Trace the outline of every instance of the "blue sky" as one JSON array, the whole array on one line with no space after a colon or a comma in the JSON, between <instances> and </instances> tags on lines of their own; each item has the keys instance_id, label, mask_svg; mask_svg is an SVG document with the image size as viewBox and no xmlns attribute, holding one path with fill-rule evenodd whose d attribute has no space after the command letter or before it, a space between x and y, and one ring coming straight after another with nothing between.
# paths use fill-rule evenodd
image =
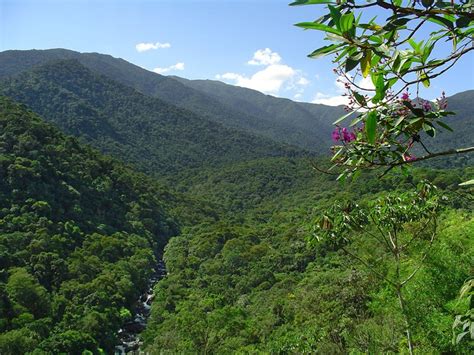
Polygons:
<instances>
[{"instance_id":1,"label":"blue sky","mask_svg":"<svg viewBox=\"0 0 474 355\"><path fill-rule=\"evenodd\" d=\"M318 7L288 7L289 0L128 0L0 0L0 50L17 49L27 49L66 48L83 52L98 52L120 57L142 67L167 75L177 75L192 79L217 79L233 84L250 87L274 95L309 102L316 101L326 103L336 102L340 92L330 59L309 59L305 55L324 44L321 32L305 31L293 26L294 23L311 20L318 16ZM432 87L422 94L427 98L436 98L444 89L448 95L474 88L474 55L460 60L458 65L447 74L432 83Z\"/></svg>"}]
</instances>

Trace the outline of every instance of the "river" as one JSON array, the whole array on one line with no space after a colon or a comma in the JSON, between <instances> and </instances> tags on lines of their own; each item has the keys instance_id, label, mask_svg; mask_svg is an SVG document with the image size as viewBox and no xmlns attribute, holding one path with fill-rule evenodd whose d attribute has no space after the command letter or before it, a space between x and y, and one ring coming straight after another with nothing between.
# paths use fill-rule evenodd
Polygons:
<instances>
[{"instance_id":1,"label":"river","mask_svg":"<svg viewBox=\"0 0 474 355\"><path fill-rule=\"evenodd\" d=\"M154 298L153 289L156 283L164 277L166 276L166 269L163 260L159 258L153 273L148 282L148 286L145 292L138 299L133 313L135 318L122 325L118 332L119 344L116 346L114 351L115 355L120 355L130 353L140 353L140 348L142 344L142 340L140 338L140 333L146 328L146 324L150 314L151 308L151 304Z\"/></svg>"}]
</instances>

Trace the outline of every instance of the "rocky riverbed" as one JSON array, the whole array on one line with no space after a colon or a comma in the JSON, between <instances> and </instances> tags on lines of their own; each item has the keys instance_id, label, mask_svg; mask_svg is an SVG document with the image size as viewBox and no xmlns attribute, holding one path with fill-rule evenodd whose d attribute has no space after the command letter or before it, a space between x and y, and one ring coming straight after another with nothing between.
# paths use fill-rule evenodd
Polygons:
<instances>
[{"instance_id":1,"label":"rocky riverbed","mask_svg":"<svg viewBox=\"0 0 474 355\"><path fill-rule=\"evenodd\" d=\"M139 353L139 349L142 344L140 337L140 333L146 328L146 324L149 316L150 315L151 305L154 296L153 291L154 285L166 275L166 270L165 265L162 259L160 259L156 266L153 274L149 280L147 290L141 295L137 301L137 304L134 311L134 318L130 321L122 325L118 333L119 341L120 342L115 348L115 355L127 354L133 352Z\"/></svg>"}]
</instances>

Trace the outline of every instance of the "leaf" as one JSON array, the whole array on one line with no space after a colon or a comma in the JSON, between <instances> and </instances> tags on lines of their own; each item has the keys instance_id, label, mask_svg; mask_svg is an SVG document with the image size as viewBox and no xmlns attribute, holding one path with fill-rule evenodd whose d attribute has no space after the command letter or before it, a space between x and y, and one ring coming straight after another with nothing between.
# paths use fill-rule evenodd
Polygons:
<instances>
[{"instance_id":1,"label":"leaf","mask_svg":"<svg viewBox=\"0 0 474 355\"><path fill-rule=\"evenodd\" d=\"M459 184L459 186L463 186L474 185L474 179L470 179L472 180L469 180L465 182Z\"/></svg>"},{"instance_id":2,"label":"leaf","mask_svg":"<svg viewBox=\"0 0 474 355\"><path fill-rule=\"evenodd\" d=\"M408 41L408 42L413 49L414 51L418 53L420 50L421 43L417 44L414 40L410 38Z\"/></svg>"},{"instance_id":3,"label":"leaf","mask_svg":"<svg viewBox=\"0 0 474 355\"><path fill-rule=\"evenodd\" d=\"M338 124L344 120L352 114L354 112L350 112L346 114L341 117L334 122L333 125L337 125Z\"/></svg>"},{"instance_id":4,"label":"leaf","mask_svg":"<svg viewBox=\"0 0 474 355\"><path fill-rule=\"evenodd\" d=\"M357 102L362 106L366 106L367 104L366 98L364 96L353 90L352 89L352 93Z\"/></svg>"},{"instance_id":5,"label":"leaf","mask_svg":"<svg viewBox=\"0 0 474 355\"><path fill-rule=\"evenodd\" d=\"M319 48L308 55L308 57L313 58L318 58L332 53L342 46L342 44L333 44Z\"/></svg>"},{"instance_id":6,"label":"leaf","mask_svg":"<svg viewBox=\"0 0 474 355\"><path fill-rule=\"evenodd\" d=\"M394 127L397 127L405 118L404 116L400 116L396 122L395 121Z\"/></svg>"},{"instance_id":7,"label":"leaf","mask_svg":"<svg viewBox=\"0 0 474 355\"><path fill-rule=\"evenodd\" d=\"M444 27L446 27L449 29L454 29L453 22L448 19L435 15L431 15L426 18L426 19L431 22L435 23Z\"/></svg>"},{"instance_id":8,"label":"leaf","mask_svg":"<svg viewBox=\"0 0 474 355\"><path fill-rule=\"evenodd\" d=\"M307 5L322 4L330 4L335 3L334 1L330 0L298 0L289 4L289 6Z\"/></svg>"},{"instance_id":9,"label":"leaf","mask_svg":"<svg viewBox=\"0 0 474 355\"><path fill-rule=\"evenodd\" d=\"M352 29L354 21L354 17L353 13L347 13L349 14L342 15L340 18L340 28L341 32L346 33L350 31Z\"/></svg>"},{"instance_id":10,"label":"leaf","mask_svg":"<svg viewBox=\"0 0 474 355\"><path fill-rule=\"evenodd\" d=\"M459 29L460 28L468 27L471 21L468 17L462 16L463 17L459 17L456 21L456 25Z\"/></svg>"},{"instance_id":11,"label":"leaf","mask_svg":"<svg viewBox=\"0 0 474 355\"><path fill-rule=\"evenodd\" d=\"M421 0L422 5L427 8L428 8L432 5L434 0Z\"/></svg>"},{"instance_id":12,"label":"leaf","mask_svg":"<svg viewBox=\"0 0 474 355\"><path fill-rule=\"evenodd\" d=\"M346 73L349 72L355 68L359 64L359 60L355 60L351 58L347 58L346 61L345 67L345 71Z\"/></svg>"},{"instance_id":13,"label":"leaf","mask_svg":"<svg viewBox=\"0 0 474 355\"><path fill-rule=\"evenodd\" d=\"M468 331L464 331L466 332L463 332L457 335L456 340L456 344L459 344L464 336L470 332Z\"/></svg>"},{"instance_id":14,"label":"leaf","mask_svg":"<svg viewBox=\"0 0 474 355\"><path fill-rule=\"evenodd\" d=\"M449 131L453 132L453 130L450 126L443 122L439 121L435 122L442 127L448 130Z\"/></svg>"},{"instance_id":15,"label":"leaf","mask_svg":"<svg viewBox=\"0 0 474 355\"><path fill-rule=\"evenodd\" d=\"M332 33L340 36L343 34L339 31L329 26L320 23L310 22L301 22L303 23L298 23L294 25L305 29L317 30Z\"/></svg>"},{"instance_id":16,"label":"leaf","mask_svg":"<svg viewBox=\"0 0 474 355\"><path fill-rule=\"evenodd\" d=\"M427 88L430 86L430 82L429 78L426 73L427 72L422 72L420 75L420 79L423 85Z\"/></svg>"},{"instance_id":17,"label":"leaf","mask_svg":"<svg viewBox=\"0 0 474 355\"><path fill-rule=\"evenodd\" d=\"M371 65L371 51L367 50L362 58L360 62L362 74L365 79L368 75L370 71Z\"/></svg>"},{"instance_id":18,"label":"leaf","mask_svg":"<svg viewBox=\"0 0 474 355\"><path fill-rule=\"evenodd\" d=\"M375 81L373 77L373 79L374 85L375 83L376 94L373 98L372 101L373 103L377 103L384 99L386 91L385 87L384 78L383 74L379 73L375 78Z\"/></svg>"},{"instance_id":19,"label":"leaf","mask_svg":"<svg viewBox=\"0 0 474 355\"><path fill-rule=\"evenodd\" d=\"M416 108L412 105L410 101L402 101L403 105L407 107L413 112L415 116L419 116L415 119L422 119L424 116L424 111L420 108Z\"/></svg>"},{"instance_id":20,"label":"leaf","mask_svg":"<svg viewBox=\"0 0 474 355\"><path fill-rule=\"evenodd\" d=\"M335 7L331 5L328 5L328 9L330 10L331 19L332 18L336 26L339 30L341 30L340 23L341 13L338 8Z\"/></svg>"},{"instance_id":21,"label":"leaf","mask_svg":"<svg viewBox=\"0 0 474 355\"><path fill-rule=\"evenodd\" d=\"M349 126L350 127L352 127L359 123L361 120L362 122L363 116L361 115L353 119Z\"/></svg>"},{"instance_id":22,"label":"leaf","mask_svg":"<svg viewBox=\"0 0 474 355\"><path fill-rule=\"evenodd\" d=\"M436 133L436 131L434 127L428 122L424 122L422 128L423 126L423 130L431 137L435 137Z\"/></svg>"},{"instance_id":23,"label":"leaf","mask_svg":"<svg viewBox=\"0 0 474 355\"><path fill-rule=\"evenodd\" d=\"M365 124L365 130L367 137L367 139L370 144L374 144L375 142L376 135L377 121L377 112L375 111L370 111L367 115L366 121Z\"/></svg>"}]
</instances>

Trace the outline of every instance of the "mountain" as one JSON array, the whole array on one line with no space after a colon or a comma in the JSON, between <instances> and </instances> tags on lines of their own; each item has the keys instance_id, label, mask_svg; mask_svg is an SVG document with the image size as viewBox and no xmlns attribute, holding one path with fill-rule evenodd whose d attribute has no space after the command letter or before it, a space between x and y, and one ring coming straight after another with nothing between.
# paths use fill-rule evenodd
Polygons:
<instances>
[{"instance_id":1,"label":"mountain","mask_svg":"<svg viewBox=\"0 0 474 355\"><path fill-rule=\"evenodd\" d=\"M87 68L133 88L146 95L159 98L176 106L190 110L201 116L230 127L242 129L285 143L318 152L326 152L330 142L330 133L332 129L332 122L343 113L342 108L295 102L262 94L257 91L235 87L214 81L191 81L176 77L167 77L149 71L118 58L96 53L80 53L63 49L52 49L50 50L6 51L0 53L0 78L14 75L41 64L60 59L76 59Z\"/></svg>"},{"instance_id":2,"label":"mountain","mask_svg":"<svg viewBox=\"0 0 474 355\"><path fill-rule=\"evenodd\" d=\"M174 197L148 177L134 172L120 163L80 143L76 138L68 137L26 108L0 96L0 352L4 354L23 354L35 350L39 353L81 353L86 350L96 353L99 347L110 352L116 343L116 334L121 323L126 319L140 294L146 287L156 261L154 256L161 251L170 237L179 234L178 222L170 212Z\"/></svg>"},{"instance_id":3,"label":"mountain","mask_svg":"<svg viewBox=\"0 0 474 355\"><path fill-rule=\"evenodd\" d=\"M82 137L86 141L101 150L156 176L170 175L186 168L197 168L210 165L215 166L236 161L259 158L267 156L289 156L302 153L294 149L254 135L234 129L227 128L220 124L201 117L190 111L178 108L159 99L144 95L131 88L90 70L74 59L48 62L14 76L5 78L0 83L0 93L28 106L48 120L53 122L68 134Z\"/></svg>"},{"instance_id":4,"label":"mountain","mask_svg":"<svg viewBox=\"0 0 474 355\"><path fill-rule=\"evenodd\" d=\"M81 53L64 49L9 51L0 52L0 79L12 76L37 66L56 60L75 59L92 71L106 76L111 79L133 88L145 95L158 98L168 103L191 111L204 118L232 128L236 128L311 151L325 154L331 144L330 137L333 121L343 114L342 107L336 107L296 102L263 94L257 91L225 84L219 81L205 80L189 80L177 77L159 75L132 64L122 59L98 53ZM458 112L456 116L446 119L455 129L455 140L451 133L442 134L433 145L428 137L426 144L434 150L454 147L459 142L472 144L474 135L473 127L469 122L473 119L468 105L474 97L473 90L457 94L449 98L449 109Z\"/></svg>"},{"instance_id":5,"label":"mountain","mask_svg":"<svg viewBox=\"0 0 474 355\"><path fill-rule=\"evenodd\" d=\"M247 116L256 117L261 121L265 122L267 127L278 127L272 131L271 137L279 141L286 141L309 150L326 151L331 144L330 134L333 129L332 123L345 113L342 106L338 107L298 102L283 98L279 98L250 89L226 84L220 81L206 80L190 80L178 77L172 77L180 82L189 87L206 94L226 106L238 111ZM239 122L241 128L252 129L246 122Z\"/></svg>"},{"instance_id":6,"label":"mountain","mask_svg":"<svg viewBox=\"0 0 474 355\"><path fill-rule=\"evenodd\" d=\"M333 121L344 113L341 107L337 108L328 106L294 102L287 99L282 99L263 94L257 91L226 84L218 81L206 80L190 80L174 77L177 80L190 87L205 93L227 106L244 111L245 113L281 123L291 120L291 124L317 140L316 145L327 147L331 145L329 137ZM470 103L474 101L474 90L470 90L448 97L448 110L453 111L455 115L448 116L445 120L454 131L454 135L444 129L440 129L439 136L434 141L427 137L426 142L433 150L457 148L474 145L474 127L471 123L474 118ZM309 138L301 136L303 142Z\"/></svg>"}]
</instances>

